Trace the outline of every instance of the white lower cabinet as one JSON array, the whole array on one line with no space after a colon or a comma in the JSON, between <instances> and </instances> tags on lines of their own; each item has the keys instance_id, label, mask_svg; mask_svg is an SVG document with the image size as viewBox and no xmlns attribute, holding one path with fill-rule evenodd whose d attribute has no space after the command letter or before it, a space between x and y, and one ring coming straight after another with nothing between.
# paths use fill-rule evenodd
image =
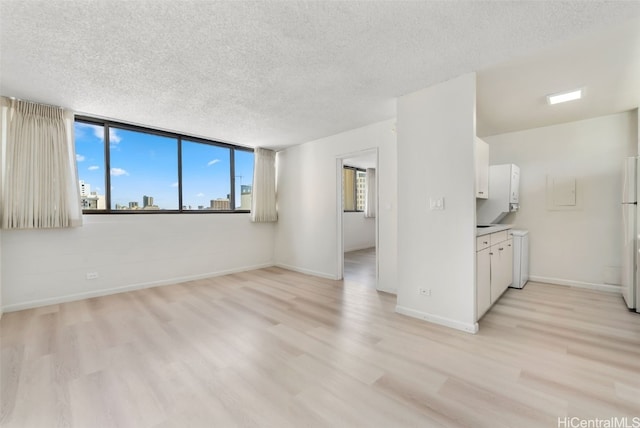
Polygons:
<instances>
[{"instance_id":1,"label":"white lower cabinet","mask_svg":"<svg viewBox=\"0 0 640 428\"><path fill-rule=\"evenodd\" d=\"M513 241L508 230L487 235L478 238L478 243L476 256L477 304L477 319L480 319L493 303L495 303L504 292L512 284L513 270ZM492 243L489 247L484 248L480 245L480 241Z\"/></svg>"},{"instance_id":2,"label":"white lower cabinet","mask_svg":"<svg viewBox=\"0 0 640 428\"><path fill-rule=\"evenodd\" d=\"M491 304L495 303L505 290L510 286L512 282L513 248L512 239L507 240L491 246L490 250L491 264L490 262L491 278Z\"/></svg>"},{"instance_id":3,"label":"white lower cabinet","mask_svg":"<svg viewBox=\"0 0 640 428\"><path fill-rule=\"evenodd\" d=\"M477 252L477 308L478 318L488 310L491 305L491 285L490 266L491 258L490 254L491 248L486 248Z\"/></svg>"}]
</instances>

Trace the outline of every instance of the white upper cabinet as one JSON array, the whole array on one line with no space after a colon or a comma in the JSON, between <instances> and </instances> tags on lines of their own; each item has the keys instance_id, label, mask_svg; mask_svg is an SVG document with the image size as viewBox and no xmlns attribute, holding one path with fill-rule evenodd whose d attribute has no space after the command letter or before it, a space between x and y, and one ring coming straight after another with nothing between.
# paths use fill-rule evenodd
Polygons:
<instances>
[{"instance_id":1,"label":"white upper cabinet","mask_svg":"<svg viewBox=\"0 0 640 428\"><path fill-rule=\"evenodd\" d=\"M476 198L487 199L489 195L489 144L477 137L475 139L475 171L476 177L475 182Z\"/></svg>"}]
</instances>

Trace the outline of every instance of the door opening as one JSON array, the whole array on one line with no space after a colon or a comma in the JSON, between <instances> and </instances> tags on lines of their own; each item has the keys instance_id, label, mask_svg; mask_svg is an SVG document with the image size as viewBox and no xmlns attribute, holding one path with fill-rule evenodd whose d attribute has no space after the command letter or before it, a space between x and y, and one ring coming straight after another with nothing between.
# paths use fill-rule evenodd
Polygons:
<instances>
[{"instance_id":1,"label":"door opening","mask_svg":"<svg viewBox=\"0 0 640 428\"><path fill-rule=\"evenodd\" d=\"M378 222L377 218L378 206L378 177L377 173L378 161L378 153L376 148L352 154L338 160L339 187L338 238L338 260L342 279L346 282L354 283L373 288L378 288Z\"/></svg>"}]
</instances>

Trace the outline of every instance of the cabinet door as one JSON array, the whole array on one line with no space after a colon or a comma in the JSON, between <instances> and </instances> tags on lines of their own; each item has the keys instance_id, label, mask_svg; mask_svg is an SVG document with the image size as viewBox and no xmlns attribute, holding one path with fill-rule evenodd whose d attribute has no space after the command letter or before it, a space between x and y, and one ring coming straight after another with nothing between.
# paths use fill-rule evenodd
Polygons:
<instances>
[{"instance_id":1,"label":"cabinet door","mask_svg":"<svg viewBox=\"0 0 640 428\"><path fill-rule=\"evenodd\" d=\"M487 143L476 137L475 140L475 152L476 194L476 198L487 199L489 195L489 146Z\"/></svg>"},{"instance_id":2,"label":"cabinet door","mask_svg":"<svg viewBox=\"0 0 640 428\"><path fill-rule=\"evenodd\" d=\"M477 319L479 319L488 309L491 305L491 288L490 279L491 281L490 272L490 248L486 248L477 252L476 266L477 308Z\"/></svg>"},{"instance_id":3,"label":"cabinet door","mask_svg":"<svg viewBox=\"0 0 640 428\"><path fill-rule=\"evenodd\" d=\"M503 275L502 281L503 293L513 282L513 239L509 239L508 241L502 243L503 249L501 255L504 270Z\"/></svg>"},{"instance_id":4,"label":"cabinet door","mask_svg":"<svg viewBox=\"0 0 640 428\"><path fill-rule=\"evenodd\" d=\"M513 242L511 238L509 240L501 242L490 247L491 261L491 303L494 303L511 284L513 279Z\"/></svg>"},{"instance_id":5,"label":"cabinet door","mask_svg":"<svg viewBox=\"0 0 640 428\"><path fill-rule=\"evenodd\" d=\"M495 303L501 295L501 289L503 280L501 279L504 269L501 263L500 251L501 243L493 245L489 248L490 252L490 300L491 304Z\"/></svg>"}]
</instances>

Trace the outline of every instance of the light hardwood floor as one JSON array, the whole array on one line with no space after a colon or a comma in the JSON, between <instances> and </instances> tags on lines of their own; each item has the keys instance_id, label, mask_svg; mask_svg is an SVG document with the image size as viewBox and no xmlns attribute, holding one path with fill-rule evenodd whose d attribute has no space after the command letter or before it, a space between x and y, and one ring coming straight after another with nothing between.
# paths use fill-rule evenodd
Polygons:
<instances>
[{"instance_id":1,"label":"light hardwood floor","mask_svg":"<svg viewBox=\"0 0 640 428\"><path fill-rule=\"evenodd\" d=\"M360 285L315 278L275 268L261 270L5 314L1 321L1 401L0 422L3 427L300 427L304 426L403 427L459 426L474 427L558 427L557 417L603 418L640 416L640 316L627 311L619 295L530 283L522 290L510 290L481 321L479 334L472 335L394 314L395 297Z\"/></svg>"},{"instance_id":2,"label":"light hardwood floor","mask_svg":"<svg viewBox=\"0 0 640 428\"><path fill-rule=\"evenodd\" d=\"M369 287L376 288L376 247L347 252L344 253L344 279L348 282L352 281Z\"/></svg>"}]
</instances>

